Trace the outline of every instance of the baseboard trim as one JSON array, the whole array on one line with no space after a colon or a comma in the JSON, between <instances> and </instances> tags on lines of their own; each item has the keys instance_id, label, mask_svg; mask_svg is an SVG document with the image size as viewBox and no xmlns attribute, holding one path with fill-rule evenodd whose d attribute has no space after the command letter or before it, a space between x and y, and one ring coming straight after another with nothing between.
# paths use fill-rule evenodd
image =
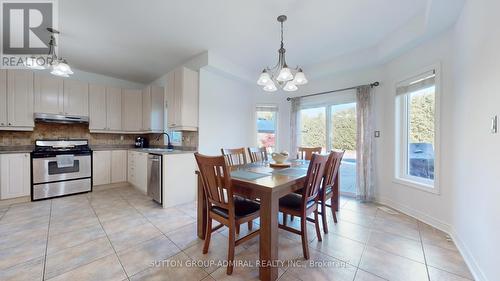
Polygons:
<instances>
[{"instance_id":1,"label":"baseboard trim","mask_svg":"<svg viewBox=\"0 0 500 281\"><path fill-rule=\"evenodd\" d=\"M387 198L379 197L375 201L380 204L385 205L394 209L402 213L412 217L448 234L453 240L457 248L461 254L472 275L476 281L488 281L481 269L466 245L462 241L456 232L452 225L451 225L433 217L409 207L398 203L394 201Z\"/></svg>"},{"instance_id":2,"label":"baseboard trim","mask_svg":"<svg viewBox=\"0 0 500 281\"><path fill-rule=\"evenodd\" d=\"M462 241L457 234L454 228L452 228L452 230L449 234L453 240L456 246L464 259L465 262L469 268L470 271L476 281L488 281L488 280L482 271L468 248Z\"/></svg>"},{"instance_id":3,"label":"baseboard trim","mask_svg":"<svg viewBox=\"0 0 500 281\"><path fill-rule=\"evenodd\" d=\"M381 197L376 199L376 202L383 205L386 205L401 212L436 228L450 235L452 229L451 225L431 216L419 211L404 205L398 203L390 199Z\"/></svg>"}]
</instances>

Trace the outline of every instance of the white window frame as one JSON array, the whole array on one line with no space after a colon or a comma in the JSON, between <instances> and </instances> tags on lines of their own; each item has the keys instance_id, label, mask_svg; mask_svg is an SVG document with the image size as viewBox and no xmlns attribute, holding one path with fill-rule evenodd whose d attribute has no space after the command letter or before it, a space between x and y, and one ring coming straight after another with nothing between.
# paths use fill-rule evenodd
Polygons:
<instances>
[{"instance_id":1,"label":"white window frame","mask_svg":"<svg viewBox=\"0 0 500 281\"><path fill-rule=\"evenodd\" d=\"M441 68L439 63L429 66L407 76L399 81L394 87L395 115L395 148L394 175L393 182L435 194L440 194L440 117L440 110L442 86L441 85ZM407 175L408 157L408 113L407 102L408 94L397 95L396 92L398 85L404 84L416 77L432 70L435 70L435 113L434 126L435 130L434 165L434 180L424 179L418 177Z\"/></svg>"},{"instance_id":2,"label":"white window frame","mask_svg":"<svg viewBox=\"0 0 500 281\"><path fill-rule=\"evenodd\" d=\"M257 114L258 110L256 110L260 107L274 107L276 110L276 117L275 138L275 152L279 152L279 130L280 132L279 125L279 114L280 116L279 106L276 104L256 104L254 107L254 118L253 116L254 124L254 134L253 132L254 138L254 145L259 148L259 144L257 141L258 128L257 127Z\"/></svg>"}]
</instances>

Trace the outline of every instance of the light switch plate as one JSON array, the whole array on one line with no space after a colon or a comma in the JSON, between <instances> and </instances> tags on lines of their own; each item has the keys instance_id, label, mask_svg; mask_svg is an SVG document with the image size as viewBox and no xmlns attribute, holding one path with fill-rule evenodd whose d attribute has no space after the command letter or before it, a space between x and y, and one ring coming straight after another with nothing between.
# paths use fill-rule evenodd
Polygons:
<instances>
[{"instance_id":1,"label":"light switch plate","mask_svg":"<svg viewBox=\"0 0 500 281\"><path fill-rule=\"evenodd\" d=\"M381 137L380 136L380 131L375 131L374 133L374 137L377 138Z\"/></svg>"}]
</instances>

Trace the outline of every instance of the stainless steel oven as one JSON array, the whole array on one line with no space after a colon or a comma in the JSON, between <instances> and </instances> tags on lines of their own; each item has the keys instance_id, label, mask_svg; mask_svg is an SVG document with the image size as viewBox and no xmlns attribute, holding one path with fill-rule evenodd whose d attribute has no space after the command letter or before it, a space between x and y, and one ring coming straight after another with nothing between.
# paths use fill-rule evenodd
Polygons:
<instances>
[{"instance_id":1,"label":"stainless steel oven","mask_svg":"<svg viewBox=\"0 0 500 281\"><path fill-rule=\"evenodd\" d=\"M92 189L92 152L89 147L87 140L36 140L35 150L32 153L32 200L38 200L67 195L91 191Z\"/></svg>"}]
</instances>

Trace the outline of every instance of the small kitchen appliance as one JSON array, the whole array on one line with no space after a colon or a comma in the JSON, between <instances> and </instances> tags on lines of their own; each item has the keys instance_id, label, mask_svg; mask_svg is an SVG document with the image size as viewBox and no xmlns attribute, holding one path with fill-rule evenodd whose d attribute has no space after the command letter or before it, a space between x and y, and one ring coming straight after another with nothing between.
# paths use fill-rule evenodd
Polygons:
<instances>
[{"instance_id":1,"label":"small kitchen appliance","mask_svg":"<svg viewBox=\"0 0 500 281\"><path fill-rule=\"evenodd\" d=\"M145 148L149 147L149 144L148 139L140 136L136 138L135 143L135 147L138 148Z\"/></svg>"}]
</instances>

